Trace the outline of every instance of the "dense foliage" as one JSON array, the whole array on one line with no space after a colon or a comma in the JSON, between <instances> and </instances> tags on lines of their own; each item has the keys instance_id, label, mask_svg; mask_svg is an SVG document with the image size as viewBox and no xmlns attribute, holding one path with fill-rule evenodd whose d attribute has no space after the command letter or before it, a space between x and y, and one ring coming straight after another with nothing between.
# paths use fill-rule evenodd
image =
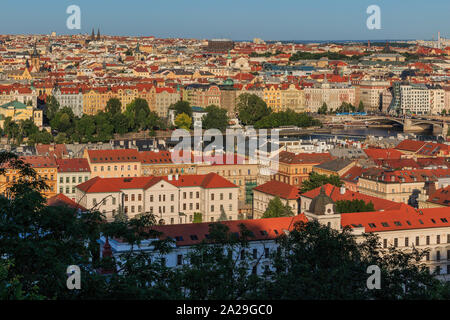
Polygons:
<instances>
[{"instance_id":1,"label":"dense foliage","mask_svg":"<svg viewBox=\"0 0 450 320\"><path fill-rule=\"evenodd\" d=\"M208 113L203 117L202 121L203 129L217 129L223 132L225 131L229 123L229 118L227 114L227 110L214 105L207 106L204 110Z\"/></svg>"},{"instance_id":2,"label":"dense foliage","mask_svg":"<svg viewBox=\"0 0 450 320\"><path fill-rule=\"evenodd\" d=\"M341 187L343 183L338 175L330 175L330 176L319 174L316 172L311 172L309 175L309 179L302 182L301 191L303 193L304 193L322 186L326 184L331 184L337 187Z\"/></svg>"},{"instance_id":3,"label":"dense foliage","mask_svg":"<svg viewBox=\"0 0 450 320\"><path fill-rule=\"evenodd\" d=\"M47 98L47 104L44 115L51 128L51 133L44 130L40 131L32 120L27 120L16 123L9 118L5 119L4 133L12 143L21 144L24 140L24 138L28 138L27 144L32 145L39 143L43 143L47 144L52 142L61 143L70 143L77 142L81 143L94 142L106 142L113 138L113 134L123 134L129 132L137 132L143 130L148 130L152 133L157 129L165 129L166 125L164 121L158 117L156 113L150 110L147 101L143 99L136 99L126 106L125 112L122 113L122 107L121 102L117 99L113 98L108 101L105 111L101 111L95 115L89 115L85 114L80 117L75 116L72 110L68 107L61 107L57 101L52 95Z\"/></svg>"},{"instance_id":4,"label":"dense foliage","mask_svg":"<svg viewBox=\"0 0 450 320\"><path fill-rule=\"evenodd\" d=\"M293 216L294 214L291 207L287 204L283 204L278 196L276 196L276 197L269 201L267 208L262 217L263 218L267 218L284 217Z\"/></svg>"},{"instance_id":5,"label":"dense foliage","mask_svg":"<svg viewBox=\"0 0 450 320\"><path fill-rule=\"evenodd\" d=\"M244 93L239 96L236 106L237 113L239 119L243 125L253 125L271 113L271 109L267 105L264 100L257 96L258 95Z\"/></svg>"},{"instance_id":6,"label":"dense foliage","mask_svg":"<svg viewBox=\"0 0 450 320\"><path fill-rule=\"evenodd\" d=\"M355 199L353 200L342 200L336 201L336 209L338 213L345 213L364 212L374 212L375 210L374 206L372 202L366 203L362 200Z\"/></svg>"}]
</instances>

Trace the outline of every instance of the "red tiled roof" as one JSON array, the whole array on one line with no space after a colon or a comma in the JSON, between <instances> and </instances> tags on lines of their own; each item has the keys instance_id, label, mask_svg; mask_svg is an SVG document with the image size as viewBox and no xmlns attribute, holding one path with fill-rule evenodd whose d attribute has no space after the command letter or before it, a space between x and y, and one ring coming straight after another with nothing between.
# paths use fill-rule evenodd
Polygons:
<instances>
[{"instance_id":1,"label":"red tiled roof","mask_svg":"<svg viewBox=\"0 0 450 320\"><path fill-rule=\"evenodd\" d=\"M439 208L423 209L417 210L404 204L399 210L391 210L382 212L348 213L341 215L341 225L353 227L358 226L365 227L365 232L377 232L397 230L418 229L440 227L450 227L450 210L447 208Z\"/></svg>"},{"instance_id":2,"label":"red tiled roof","mask_svg":"<svg viewBox=\"0 0 450 320\"><path fill-rule=\"evenodd\" d=\"M330 184L326 184L324 187L326 195L328 195L333 201L350 200L348 201L357 200L363 200L366 204L372 202L376 211L385 210L390 210L397 209L401 208L403 204L388 200L363 194L358 192L354 192L347 189L344 194L340 194L340 188ZM312 199L318 196L320 192L321 187L319 187L302 194L302 197L306 197Z\"/></svg>"},{"instance_id":3,"label":"red tiled roof","mask_svg":"<svg viewBox=\"0 0 450 320\"><path fill-rule=\"evenodd\" d=\"M285 151L281 151L279 155L279 162L289 164L318 164L327 161L335 159L328 153L301 153L297 154Z\"/></svg>"},{"instance_id":4,"label":"red tiled roof","mask_svg":"<svg viewBox=\"0 0 450 320\"><path fill-rule=\"evenodd\" d=\"M57 195L52 197L48 199L47 200L47 205L50 206L64 206L75 209L79 209L83 211L87 211L87 209L72 200L63 194L59 194Z\"/></svg>"},{"instance_id":5,"label":"red tiled roof","mask_svg":"<svg viewBox=\"0 0 450 320\"><path fill-rule=\"evenodd\" d=\"M139 152L135 149L118 149L114 150L89 150L87 151L89 159L91 163L102 163L125 162L139 162Z\"/></svg>"},{"instance_id":6,"label":"red tiled roof","mask_svg":"<svg viewBox=\"0 0 450 320\"><path fill-rule=\"evenodd\" d=\"M261 240L269 240L278 238L281 235L285 234L285 231L291 231L296 223L302 221L307 223L307 219L303 214L293 217L271 218L264 219L244 220L224 221L220 223L228 227L230 233L236 233L240 232L240 226L244 225L249 231L253 233L254 237L249 239L250 241ZM177 246L187 246L197 244L207 239L207 235L209 234L209 226L213 223L209 222L204 223L190 224L164 225L154 226L151 229L162 233L161 240L169 237L177 241L176 242Z\"/></svg>"},{"instance_id":7,"label":"red tiled roof","mask_svg":"<svg viewBox=\"0 0 450 320\"><path fill-rule=\"evenodd\" d=\"M40 144L36 145L36 151L38 155L46 156L50 156L58 158L63 158L63 156L67 156L68 152L67 148L65 144L56 144L52 145L46 144Z\"/></svg>"},{"instance_id":8,"label":"red tiled roof","mask_svg":"<svg viewBox=\"0 0 450 320\"><path fill-rule=\"evenodd\" d=\"M55 159L53 157L43 156L26 156L19 158L21 159L26 163L30 164L32 168L56 168L57 166Z\"/></svg>"},{"instance_id":9,"label":"red tiled roof","mask_svg":"<svg viewBox=\"0 0 450 320\"><path fill-rule=\"evenodd\" d=\"M276 180L272 180L268 182L258 186L254 188L254 190L282 198L282 199L293 200L298 198L299 188Z\"/></svg>"},{"instance_id":10,"label":"red tiled roof","mask_svg":"<svg viewBox=\"0 0 450 320\"><path fill-rule=\"evenodd\" d=\"M87 159L81 158L79 159L57 159L56 162L58 166L58 172L90 172L90 168Z\"/></svg>"},{"instance_id":11,"label":"red tiled roof","mask_svg":"<svg viewBox=\"0 0 450 320\"><path fill-rule=\"evenodd\" d=\"M183 187L198 186L204 188L238 188L237 186L226 179L214 173L210 173L205 175L179 175L177 180L173 176L171 181L168 176L162 177L156 177L152 176L148 177L109 178L104 178L96 177L85 182L77 186L77 188L84 192L91 193L97 193L118 192L125 189L146 189L163 180L177 187Z\"/></svg>"},{"instance_id":12,"label":"red tiled roof","mask_svg":"<svg viewBox=\"0 0 450 320\"><path fill-rule=\"evenodd\" d=\"M413 140L406 139L399 143L396 147L396 149L408 151L412 152L416 152L425 145L425 142Z\"/></svg>"},{"instance_id":13,"label":"red tiled roof","mask_svg":"<svg viewBox=\"0 0 450 320\"><path fill-rule=\"evenodd\" d=\"M444 206L450 207L450 186L445 187L447 188L442 188L437 190L429 196L428 202L430 202Z\"/></svg>"},{"instance_id":14,"label":"red tiled roof","mask_svg":"<svg viewBox=\"0 0 450 320\"><path fill-rule=\"evenodd\" d=\"M368 149L364 149L364 151L367 155L369 158L376 159L399 159L402 157L403 153L395 149L390 149L370 148L366 148Z\"/></svg>"}]
</instances>

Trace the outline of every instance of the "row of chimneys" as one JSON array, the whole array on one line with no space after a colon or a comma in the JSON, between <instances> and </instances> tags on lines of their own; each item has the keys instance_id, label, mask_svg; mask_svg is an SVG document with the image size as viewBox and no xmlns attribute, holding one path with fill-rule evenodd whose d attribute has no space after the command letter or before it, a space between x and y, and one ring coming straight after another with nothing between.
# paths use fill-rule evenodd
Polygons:
<instances>
[{"instance_id":1,"label":"row of chimneys","mask_svg":"<svg viewBox=\"0 0 450 320\"><path fill-rule=\"evenodd\" d=\"M174 175L168 175L168 180L171 181L175 180L177 181L179 180L179 176L177 173L176 175L172 176Z\"/></svg>"}]
</instances>

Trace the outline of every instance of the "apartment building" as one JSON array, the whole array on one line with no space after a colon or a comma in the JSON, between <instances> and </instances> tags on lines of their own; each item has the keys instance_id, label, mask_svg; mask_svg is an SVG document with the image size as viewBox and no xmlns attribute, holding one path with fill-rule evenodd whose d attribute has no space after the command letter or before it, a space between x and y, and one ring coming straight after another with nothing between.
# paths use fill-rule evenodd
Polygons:
<instances>
[{"instance_id":1,"label":"apartment building","mask_svg":"<svg viewBox=\"0 0 450 320\"><path fill-rule=\"evenodd\" d=\"M382 104L382 95L390 86L390 82L386 81L380 81L368 80L366 81L361 81L356 88L355 93L356 94L355 101L355 105L358 106L360 102L362 102L367 112L377 112L381 110Z\"/></svg>"},{"instance_id":2,"label":"apartment building","mask_svg":"<svg viewBox=\"0 0 450 320\"><path fill-rule=\"evenodd\" d=\"M300 187L303 181L309 179L309 174L313 171L313 167L327 161L335 159L328 153L300 153L296 154L291 152L283 151L279 153L278 166L278 172L272 176L272 180L280 181L291 185Z\"/></svg>"},{"instance_id":3,"label":"apartment building","mask_svg":"<svg viewBox=\"0 0 450 320\"><path fill-rule=\"evenodd\" d=\"M335 110L341 106L343 102L355 104L355 88L350 86L346 84L331 84L326 82L312 87L308 87L304 89L306 109L306 111L311 112L317 112L320 107L325 103L327 104L329 110Z\"/></svg>"},{"instance_id":4,"label":"apartment building","mask_svg":"<svg viewBox=\"0 0 450 320\"><path fill-rule=\"evenodd\" d=\"M137 177L141 175L141 163L139 159L139 152L135 149L127 149L105 150L90 150L86 149L84 152L83 158L87 159L91 172L91 177L111 178L114 177Z\"/></svg>"},{"instance_id":5,"label":"apartment building","mask_svg":"<svg viewBox=\"0 0 450 320\"><path fill-rule=\"evenodd\" d=\"M90 179L90 168L87 159L82 158L80 159L56 159L57 168L57 189L59 193L64 195L73 201L75 201L76 197L75 189L77 185L87 181Z\"/></svg>"},{"instance_id":6,"label":"apartment building","mask_svg":"<svg viewBox=\"0 0 450 320\"><path fill-rule=\"evenodd\" d=\"M75 116L80 117L83 115L83 94L81 88L71 87L57 87L53 90L52 94L58 102L61 107L69 107L73 112Z\"/></svg>"},{"instance_id":7,"label":"apartment building","mask_svg":"<svg viewBox=\"0 0 450 320\"><path fill-rule=\"evenodd\" d=\"M408 170L386 171L383 168L378 170L372 170L369 172L365 172L359 177L358 186L359 192L376 197L402 203L408 203L408 199L412 195L414 190L423 191L426 183L434 182L440 177L445 177L450 175L450 169L426 169Z\"/></svg>"},{"instance_id":8,"label":"apartment building","mask_svg":"<svg viewBox=\"0 0 450 320\"><path fill-rule=\"evenodd\" d=\"M407 114L409 113L421 115L432 114L439 114L446 108L445 103L445 91L441 88L433 87L423 84L410 84L408 85L400 85L400 109L402 114Z\"/></svg>"},{"instance_id":9,"label":"apartment building","mask_svg":"<svg viewBox=\"0 0 450 320\"><path fill-rule=\"evenodd\" d=\"M258 186L253 189L253 215L255 219L261 218L267 209L269 202L275 198L275 197L279 197L282 203L291 207L293 215L297 215L298 211L299 188L279 181L272 180Z\"/></svg>"},{"instance_id":10,"label":"apartment building","mask_svg":"<svg viewBox=\"0 0 450 320\"><path fill-rule=\"evenodd\" d=\"M42 156L27 156L19 158L29 165L35 170L37 175L41 180L45 182L48 187L48 189L42 191L43 196L47 198L51 198L57 194L57 164L54 158L50 157ZM16 182L21 178L19 170L10 168L6 164L6 169L4 174L0 176L0 194L7 195L9 188Z\"/></svg>"},{"instance_id":11,"label":"apartment building","mask_svg":"<svg viewBox=\"0 0 450 320\"><path fill-rule=\"evenodd\" d=\"M76 186L76 199L83 207L96 209L105 214L108 220L112 220L117 213L121 210L130 218L142 213L150 213L154 214L159 224L173 224L194 222L194 213L201 213L203 221L218 221L219 219L234 220L238 219L238 187L215 173L204 175L172 175L160 177L103 178L97 177Z\"/></svg>"},{"instance_id":12,"label":"apartment building","mask_svg":"<svg viewBox=\"0 0 450 320\"><path fill-rule=\"evenodd\" d=\"M158 115L160 117L164 117L164 118L168 117L168 113L169 107L179 101L181 98L180 94L176 89L172 88L156 88L155 107L155 111Z\"/></svg>"}]
</instances>

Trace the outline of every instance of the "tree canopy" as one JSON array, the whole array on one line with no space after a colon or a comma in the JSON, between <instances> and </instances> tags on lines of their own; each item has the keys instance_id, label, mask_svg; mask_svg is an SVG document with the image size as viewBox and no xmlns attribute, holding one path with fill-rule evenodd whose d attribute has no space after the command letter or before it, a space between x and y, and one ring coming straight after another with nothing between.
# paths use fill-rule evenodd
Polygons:
<instances>
[{"instance_id":1,"label":"tree canopy","mask_svg":"<svg viewBox=\"0 0 450 320\"><path fill-rule=\"evenodd\" d=\"M242 124L247 125L253 125L271 113L271 109L267 105L264 100L257 96L257 95L245 93L239 96L236 106L238 117Z\"/></svg>"},{"instance_id":2,"label":"tree canopy","mask_svg":"<svg viewBox=\"0 0 450 320\"><path fill-rule=\"evenodd\" d=\"M293 216L294 214L291 207L287 204L283 204L278 196L276 196L276 197L269 201L268 206L262 217L263 218L267 218L284 217Z\"/></svg>"},{"instance_id":3,"label":"tree canopy","mask_svg":"<svg viewBox=\"0 0 450 320\"><path fill-rule=\"evenodd\" d=\"M207 107L206 106L205 111L208 113L203 117L202 122L203 129L207 130L210 129L217 129L223 132L225 131L227 127L229 122L229 118L226 110L215 105L211 105Z\"/></svg>"},{"instance_id":4,"label":"tree canopy","mask_svg":"<svg viewBox=\"0 0 450 320\"><path fill-rule=\"evenodd\" d=\"M313 171L309 175L309 179L302 182L301 191L303 193L304 193L322 186L326 184L331 184L337 187L341 187L343 183L339 176L337 175L330 175L330 176L319 174L318 173Z\"/></svg>"}]
</instances>

